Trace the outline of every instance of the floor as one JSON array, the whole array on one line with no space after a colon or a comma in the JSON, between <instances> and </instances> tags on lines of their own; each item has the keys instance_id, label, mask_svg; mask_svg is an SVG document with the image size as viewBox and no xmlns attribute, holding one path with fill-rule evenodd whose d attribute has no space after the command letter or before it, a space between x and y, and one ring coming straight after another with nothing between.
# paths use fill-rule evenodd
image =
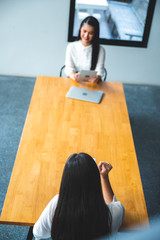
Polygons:
<instances>
[{"instance_id":1,"label":"floor","mask_svg":"<svg viewBox=\"0 0 160 240\"><path fill-rule=\"evenodd\" d=\"M149 217L150 221L154 216L160 216L160 190L159 186L160 180L160 135L160 86L154 86L134 85L124 84L124 88L129 114L133 134L142 181L146 202ZM25 120L35 82L35 78L20 77L4 76L0 76L0 174L1 178L0 185L0 212L2 209L14 162ZM26 238L29 227L0 225L0 240L22 240Z\"/></svg>"}]
</instances>

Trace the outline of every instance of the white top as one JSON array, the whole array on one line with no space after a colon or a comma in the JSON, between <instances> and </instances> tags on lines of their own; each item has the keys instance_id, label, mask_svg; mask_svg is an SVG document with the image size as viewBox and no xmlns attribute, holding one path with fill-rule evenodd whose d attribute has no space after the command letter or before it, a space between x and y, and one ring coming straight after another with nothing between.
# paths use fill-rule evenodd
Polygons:
<instances>
[{"instance_id":1,"label":"white top","mask_svg":"<svg viewBox=\"0 0 160 240\"><path fill-rule=\"evenodd\" d=\"M67 76L72 72L78 72L81 70L90 70L91 65L92 49L92 45L90 45L86 47L82 44L81 40L70 43L67 47L66 51L65 68L65 73ZM96 72L97 70L97 75L103 76L104 70L105 52L104 48L101 45L99 49L99 54L97 64L95 70Z\"/></svg>"},{"instance_id":2,"label":"white top","mask_svg":"<svg viewBox=\"0 0 160 240\"><path fill-rule=\"evenodd\" d=\"M35 238L35 240L50 238L51 236L51 228L53 216L57 205L59 195L56 195L48 204L42 213L40 217L33 227L33 234ZM122 222L124 215L124 208L120 201L116 201L115 195L112 203L108 204L108 206L112 216L112 232L117 232L122 223Z\"/></svg>"}]
</instances>

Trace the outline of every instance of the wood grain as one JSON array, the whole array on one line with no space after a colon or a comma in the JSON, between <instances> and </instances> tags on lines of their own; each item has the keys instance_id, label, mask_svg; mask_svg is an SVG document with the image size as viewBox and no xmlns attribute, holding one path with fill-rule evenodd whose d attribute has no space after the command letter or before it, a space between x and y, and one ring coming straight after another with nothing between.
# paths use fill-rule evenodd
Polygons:
<instances>
[{"instance_id":1,"label":"wood grain","mask_svg":"<svg viewBox=\"0 0 160 240\"><path fill-rule=\"evenodd\" d=\"M144 223L148 223L148 218L140 175L134 145L123 88L122 83L104 82L98 86L93 84L79 84L67 78L49 77L38 76L37 79L28 112L21 139L6 197L0 220L0 224L12 224L32 226L36 221L47 204L53 196L59 192L59 187L64 165L69 155L76 152L85 152L96 158L97 162L102 161L108 161L113 165L113 169L110 174L111 183L117 199L121 201L125 208L125 217L123 227L128 228ZM101 90L105 93L101 103L97 104L66 98L67 91L73 85L97 90Z\"/></svg>"}]
</instances>

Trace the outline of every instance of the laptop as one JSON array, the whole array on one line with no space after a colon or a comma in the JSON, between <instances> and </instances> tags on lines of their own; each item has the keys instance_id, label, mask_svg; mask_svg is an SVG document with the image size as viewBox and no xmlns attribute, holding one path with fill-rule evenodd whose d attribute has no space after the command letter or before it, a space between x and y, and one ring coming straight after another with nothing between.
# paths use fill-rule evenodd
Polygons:
<instances>
[{"instance_id":1,"label":"laptop","mask_svg":"<svg viewBox=\"0 0 160 240\"><path fill-rule=\"evenodd\" d=\"M95 78L97 73L96 71L92 70L81 70L78 77L78 81L87 81L92 78Z\"/></svg>"},{"instance_id":2,"label":"laptop","mask_svg":"<svg viewBox=\"0 0 160 240\"><path fill-rule=\"evenodd\" d=\"M91 102L96 103L100 103L101 100L104 93L101 91L87 89L78 87L72 86L69 90L66 96L66 97L79 100Z\"/></svg>"}]
</instances>

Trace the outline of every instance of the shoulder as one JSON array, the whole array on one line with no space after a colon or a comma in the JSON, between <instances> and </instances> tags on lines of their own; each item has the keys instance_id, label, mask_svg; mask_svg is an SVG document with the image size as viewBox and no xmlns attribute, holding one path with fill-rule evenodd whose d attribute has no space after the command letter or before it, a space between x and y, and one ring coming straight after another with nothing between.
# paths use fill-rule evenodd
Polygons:
<instances>
[{"instance_id":1,"label":"shoulder","mask_svg":"<svg viewBox=\"0 0 160 240\"><path fill-rule=\"evenodd\" d=\"M67 50L71 50L69 51L77 49L79 47L80 43L79 41L75 41L70 43L67 45Z\"/></svg>"},{"instance_id":2,"label":"shoulder","mask_svg":"<svg viewBox=\"0 0 160 240\"><path fill-rule=\"evenodd\" d=\"M59 195L56 195L56 196L51 199L53 200L51 200L43 211L37 222L35 224L33 228L33 233L35 237L35 238L39 239L44 238L49 238L50 236L50 231L52 223L53 215L54 215L58 200Z\"/></svg>"},{"instance_id":3,"label":"shoulder","mask_svg":"<svg viewBox=\"0 0 160 240\"><path fill-rule=\"evenodd\" d=\"M121 202L119 201L114 201L109 204L108 205L110 211L112 216L112 231L115 232L113 231L118 231L118 230L122 223L124 216L124 208Z\"/></svg>"},{"instance_id":4,"label":"shoulder","mask_svg":"<svg viewBox=\"0 0 160 240\"><path fill-rule=\"evenodd\" d=\"M49 207L53 209L54 210L56 208L59 196L59 194L58 194L56 195L55 195L49 203L49 205L48 203Z\"/></svg>"},{"instance_id":5,"label":"shoulder","mask_svg":"<svg viewBox=\"0 0 160 240\"><path fill-rule=\"evenodd\" d=\"M117 215L115 216L123 215L124 211L124 208L121 202L119 201L115 201L117 202L112 202L108 204L108 206L110 210L112 215Z\"/></svg>"},{"instance_id":6,"label":"shoulder","mask_svg":"<svg viewBox=\"0 0 160 240\"><path fill-rule=\"evenodd\" d=\"M51 201L50 201L46 207L43 212L44 212L44 215L49 216L46 218L48 218L50 222L51 222L57 206L59 195L58 194L54 196Z\"/></svg>"},{"instance_id":7,"label":"shoulder","mask_svg":"<svg viewBox=\"0 0 160 240\"><path fill-rule=\"evenodd\" d=\"M105 50L103 46L99 45L99 51L101 54L105 54Z\"/></svg>"},{"instance_id":8,"label":"shoulder","mask_svg":"<svg viewBox=\"0 0 160 240\"><path fill-rule=\"evenodd\" d=\"M47 214L52 215L52 212L53 214L55 210L57 205L59 195L58 194L54 196L50 201L46 207L43 212L45 213L43 214Z\"/></svg>"}]
</instances>

